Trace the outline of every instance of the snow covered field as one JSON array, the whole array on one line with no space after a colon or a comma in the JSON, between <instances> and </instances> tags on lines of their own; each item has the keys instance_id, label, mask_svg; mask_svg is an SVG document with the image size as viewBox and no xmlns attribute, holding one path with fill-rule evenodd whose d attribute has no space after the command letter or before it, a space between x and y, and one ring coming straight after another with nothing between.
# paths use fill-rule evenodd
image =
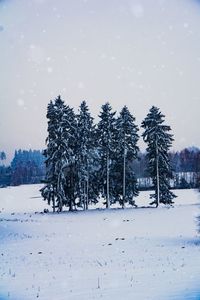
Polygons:
<instances>
[{"instance_id":1,"label":"snow covered field","mask_svg":"<svg viewBox=\"0 0 200 300\"><path fill-rule=\"evenodd\" d=\"M161 207L157 209L151 208L96 210L81 212L54 214L39 214L47 205L39 196L40 184L0 189L0 299L25 300L33 299L56 300L85 300L94 299L137 300L150 299L154 300L175 299L200 299L200 238L197 234L197 225L194 220L200 212L198 205L200 201L198 193L193 190L176 191L177 196L175 208ZM147 205L149 192L142 192L135 202L140 206Z\"/></svg>"}]
</instances>

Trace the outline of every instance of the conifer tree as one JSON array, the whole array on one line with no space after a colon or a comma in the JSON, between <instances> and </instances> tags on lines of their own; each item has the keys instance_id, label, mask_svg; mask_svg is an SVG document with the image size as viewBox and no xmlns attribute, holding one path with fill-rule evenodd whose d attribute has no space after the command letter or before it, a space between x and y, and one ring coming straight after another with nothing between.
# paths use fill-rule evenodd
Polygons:
<instances>
[{"instance_id":1,"label":"conifer tree","mask_svg":"<svg viewBox=\"0 0 200 300\"><path fill-rule=\"evenodd\" d=\"M64 193L64 198L65 202L64 203L69 209L71 211L76 208L76 201L78 194L78 181L77 158L77 136L78 138L77 131L77 123L76 116L73 109L66 104L63 111L62 123L61 121L62 129L62 134L61 139L63 143L64 149L62 157L62 168L61 177L62 189L61 189Z\"/></svg>"},{"instance_id":2,"label":"conifer tree","mask_svg":"<svg viewBox=\"0 0 200 300\"><path fill-rule=\"evenodd\" d=\"M115 173L115 177L113 191L116 194L118 194L118 199L123 208L127 202L132 205L136 205L134 200L133 197L138 196L138 191L137 180L133 168L133 162L137 157L139 149L137 144L139 137L137 132L139 130L137 125L135 125L135 118L131 114L127 107L125 105L120 113L120 115L117 119L116 123L117 135L116 141L117 141L115 164L114 163Z\"/></svg>"},{"instance_id":3,"label":"conifer tree","mask_svg":"<svg viewBox=\"0 0 200 300\"><path fill-rule=\"evenodd\" d=\"M112 112L112 108L110 104L106 103L101 107L101 111L99 116L100 120L98 124L97 131L98 145L98 149L100 157L100 178L101 184L100 182L102 196L106 198L106 208L110 208L110 205L112 200L112 196L110 193L110 174L111 164L115 147L115 132L114 134L115 128L115 112Z\"/></svg>"},{"instance_id":4,"label":"conifer tree","mask_svg":"<svg viewBox=\"0 0 200 300\"><path fill-rule=\"evenodd\" d=\"M88 107L85 101L83 101L80 106L79 114L77 116L77 154L78 176L78 187L79 201L79 205L84 207L84 210L89 208L88 207L91 192L93 188L92 181L93 166L94 160L93 162L94 148L94 130L93 119L90 114ZM92 200L96 203L96 198L94 193L92 193L94 198Z\"/></svg>"},{"instance_id":5,"label":"conifer tree","mask_svg":"<svg viewBox=\"0 0 200 300\"><path fill-rule=\"evenodd\" d=\"M59 202L59 191L58 187L59 177L58 168L59 154L59 150L61 131L60 125L61 121L64 104L59 95L54 101L50 101L47 108L48 130L48 136L46 140L47 146L48 147L44 150L44 154L46 158L45 165L46 163L46 179L45 177L46 184L41 190L42 196L47 200L49 205L52 203L53 211L55 211L56 203L61 206Z\"/></svg>"},{"instance_id":6,"label":"conifer tree","mask_svg":"<svg viewBox=\"0 0 200 300\"><path fill-rule=\"evenodd\" d=\"M74 166L75 162L74 153L74 141L77 139L73 136L76 129L73 123L75 120L75 116L72 109L65 105L63 101L59 95L55 100L50 102L47 109L48 127L48 136L46 140L47 146L46 150L44 152L46 159L45 163L46 165L46 185L42 188L41 192L43 197L48 201L48 205L52 203L54 212L56 207L58 208L58 211L62 211L63 206L65 205L72 209L73 204L75 200L74 183Z\"/></svg>"},{"instance_id":7,"label":"conifer tree","mask_svg":"<svg viewBox=\"0 0 200 300\"><path fill-rule=\"evenodd\" d=\"M4 151L1 151L0 154L0 159L3 163L4 160L6 160L6 155Z\"/></svg>"},{"instance_id":8,"label":"conifer tree","mask_svg":"<svg viewBox=\"0 0 200 300\"><path fill-rule=\"evenodd\" d=\"M170 161L168 152L172 144L173 139L173 135L168 132L171 131L171 127L164 124L163 125L165 116L159 111L159 108L153 106L142 123L142 128L144 128L144 131L142 135L144 140L147 144L147 150L148 170L149 174L152 179L153 184L155 193L150 196L155 199L151 204L156 204L157 207L159 203L168 204L173 204L172 198L176 197L172 191L170 191L170 186L169 181L172 176L172 168L170 164Z\"/></svg>"},{"instance_id":9,"label":"conifer tree","mask_svg":"<svg viewBox=\"0 0 200 300\"><path fill-rule=\"evenodd\" d=\"M89 175L88 196L88 203L90 203L94 204L98 203L98 199L100 195L101 185L101 181L99 177L100 163L100 156L98 150L95 148L94 148L90 150L89 160L89 164L88 168L89 172L88 171Z\"/></svg>"}]
</instances>

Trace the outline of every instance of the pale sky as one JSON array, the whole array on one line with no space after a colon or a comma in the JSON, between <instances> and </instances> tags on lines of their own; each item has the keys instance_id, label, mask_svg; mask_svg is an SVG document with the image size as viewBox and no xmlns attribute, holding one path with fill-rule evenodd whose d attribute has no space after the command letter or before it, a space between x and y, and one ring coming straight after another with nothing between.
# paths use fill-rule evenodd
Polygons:
<instances>
[{"instance_id":1,"label":"pale sky","mask_svg":"<svg viewBox=\"0 0 200 300\"><path fill-rule=\"evenodd\" d=\"M82 99L87 101L93 115L97 116L102 104L109 100L114 110L118 111L126 104L136 118L136 122L139 126L152 105L157 105L166 116L166 121L172 128L175 138L173 149L179 150L185 147L194 145L200 147L199 123L200 107L200 1L193 0L46 0L0 0L0 132L0 150L5 150L10 158L13 154L15 148L30 149L41 149L45 147L44 141L47 135L46 129L47 125L46 110L48 102L59 94L71 106L77 109ZM144 145L140 142L143 150Z\"/></svg>"}]
</instances>

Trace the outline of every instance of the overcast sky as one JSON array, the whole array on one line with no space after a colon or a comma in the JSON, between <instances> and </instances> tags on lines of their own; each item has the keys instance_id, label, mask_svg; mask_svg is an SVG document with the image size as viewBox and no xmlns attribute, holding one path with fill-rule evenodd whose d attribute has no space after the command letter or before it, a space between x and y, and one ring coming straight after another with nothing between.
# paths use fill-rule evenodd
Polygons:
<instances>
[{"instance_id":1,"label":"overcast sky","mask_svg":"<svg viewBox=\"0 0 200 300\"><path fill-rule=\"evenodd\" d=\"M46 117L46 109L48 102L59 94L68 104L77 108L82 100L86 100L94 116L97 116L101 105L108 100L115 110L119 111L123 105L127 105L136 118L139 125L152 105L157 105L166 116L166 121L172 128L175 138L173 149L178 150L191 145L200 146L199 124L200 106L200 1L190 0L43 0L0 0L0 137L0 150L5 150L11 158L15 148L32 149L43 149L45 144L47 122Z\"/></svg>"}]
</instances>

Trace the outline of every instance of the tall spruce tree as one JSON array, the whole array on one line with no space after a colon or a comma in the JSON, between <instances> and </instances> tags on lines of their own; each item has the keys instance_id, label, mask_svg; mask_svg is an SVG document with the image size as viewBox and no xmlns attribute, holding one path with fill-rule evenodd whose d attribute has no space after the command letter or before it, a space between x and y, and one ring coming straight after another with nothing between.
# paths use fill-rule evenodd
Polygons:
<instances>
[{"instance_id":1,"label":"tall spruce tree","mask_svg":"<svg viewBox=\"0 0 200 300\"><path fill-rule=\"evenodd\" d=\"M64 143L64 150L62 158L62 168L61 175L62 189L64 192L64 197L65 201L64 203L69 209L71 211L76 208L77 205L76 200L78 196L78 167L77 156L78 146L77 142L78 140L77 125L77 121L76 116L73 109L66 104L63 113L63 117L61 122L63 130L61 139Z\"/></svg>"},{"instance_id":2,"label":"tall spruce tree","mask_svg":"<svg viewBox=\"0 0 200 300\"><path fill-rule=\"evenodd\" d=\"M101 111L99 116L100 120L98 124L97 130L98 148L99 153L100 157L100 178L101 184L100 182L102 196L106 198L106 208L110 208L110 205L112 201L112 196L110 193L110 172L113 155L113 154L115 150L115 132L114 134L115 128L115 112L112 112L112 108L110 104L106 103L101 107Z\"/></svg>"},{"instance_id":3,"label":"tall spruce tree","mask_svg":"<svg viewBox=\"0 0 200 300\"><path fill-rule=\"evenodd\" d=\"M172 168L170 164L170 161L168 152L172 144L173 139L173 135L168 132L171 130L170 126L163 124L165 116L159 111L159 108L153 106L142 123L142 128L144 128L144 131L142 135L144 140L147 144L147 150L148 170L149 174L152 179L155 193L150 196L155 199L151 204L156 204L157 207L159 203L168 204L173 204L172 198L176 197L172 191L170 191L170 184L169 182L172 177Z\"/></svg>"},{"instance_id":4,"label":"tall spruce tree","mask_svg":"<svg viewBox=\"0 0 200 300\"><path fill-rule=\"evenodd\" d=\"M96 147L90 150L88 171L89 175L88 195L88 203L94 204L98 203L98 199L100 195L101 186L101 182L99 177L100 163L100 156L98 150Z\"/></svg>"},{"instance_id":5,"label":"tall spruce tree","mask_svg":"<svg viewBox=\"0 0 200 300\"><path fill-rule=\"evenodd\" d=\"M63 115L64 103L59 95L54 101L50 101L47 108L48 130L48 136L46 140L47 146L44 152L46 159L45 163L46 167L46 179L45 177L46 184L41 190L42 195L46 201L47 200L49 205L52 203L54 213L57 206L60 209L62 209L62 200L60 188L60 171L61 165L60 167L61 149L62 145L61 141L62 129L61 124Z\"/></svg>"},{"instance_id":6,"label":"tall spruce tree","mask_svg":"<svg viewBox=\"0 0 200 300\"><path fill-rule=\"evenodd\" d=\"M74 167L75 161L74 154L75 142L76 138L75 136L76 128L75 116L72 109L65 105L63 101L59 95L55 100L50 102L47 109L48 127L48 136L46 140L47 146L44 152L46 159L45 163L46 165L46 185L41 190L42 195L48 202L48 204L52 204L54 212L57 207L58 211L62 211L63 206L67 205L71 211L75 200L75 194L74 187L75 189L74 178L75 174Z\"/></svg>"},{"instance_id":7,"label":"tall spruce tree","mask_svg":"<svg viewBox=\"0 0 200 300\"><path fill-rule=\"evenodd\" d=\"M3 165L3 161L6 160L6 155L4 151L1 151L0 154L0 159L2 162Z\"/></svg>"},{"instance_id":8,"label":"tall spruce tree","mask_svg":"<svg viewBox=\"0 0 200 300\"><path fill-rule=\"evenodd\" d=\"M88 208L89 201L90 199L90 195L93 189L93 168L94 160L93 162L94 150L94 130L93 119L90 114L88 107L85 101L83 101L80 106L79 113L77 116L77 127L78 125L77 134L77 156L78 178L78 186L79 206L83 206L84 210ZM92 193L94 198L93 197L92 202L96 202L97 200L95 196L97 196L96 193Z\"/></svg>"},{"instance_id":9,"label":"tall spruce tree","mask_svg":"<svg viewBox=\"0 0 200 300\"><path fill-rule=\"evenodd\" d=\"M123 208L127 202L132 205L135 205L134 197L138 195L138 191L137 180L134 171L133 166L133 162L137 157L139 149L137 143L139 138L138 133L138 127L135 123L135 118L131 114L127 107L125 105L120 113L120 114L116 121L116 133L117 133L115 158L114 162L114 169L115 171L113 191L117 197L116 197L119 201Z\"/></svg>"}]
</instances>

